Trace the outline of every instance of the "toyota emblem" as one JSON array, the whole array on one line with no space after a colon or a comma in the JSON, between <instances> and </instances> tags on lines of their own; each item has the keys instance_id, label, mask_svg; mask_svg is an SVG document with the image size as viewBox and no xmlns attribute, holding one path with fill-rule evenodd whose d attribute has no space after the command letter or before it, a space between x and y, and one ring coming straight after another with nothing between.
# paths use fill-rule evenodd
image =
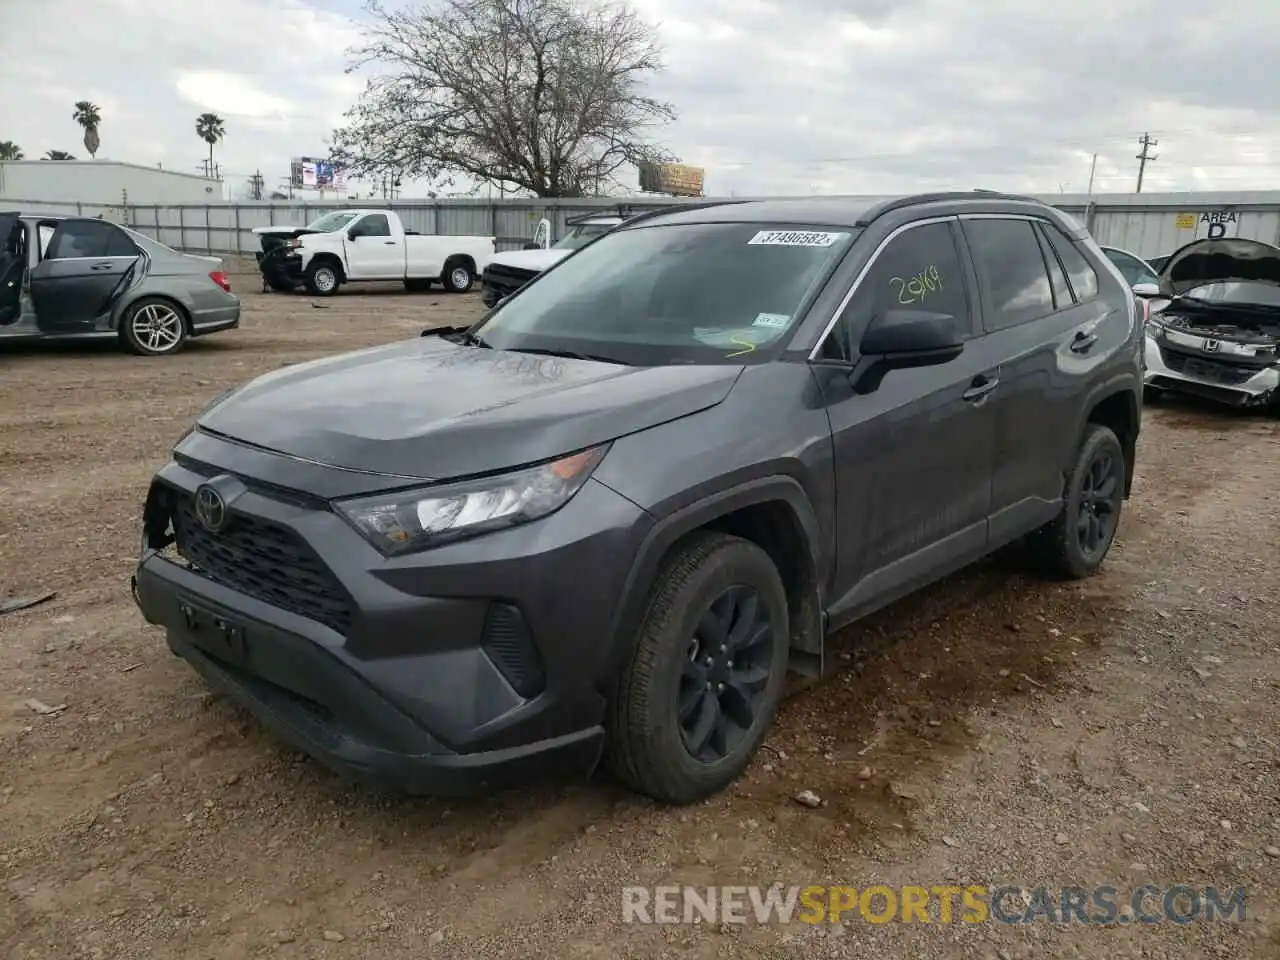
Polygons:
<instances>
[{"instance_id":1,"label":"toyota emblem","mask_svg":"<svg viewBox=\"0 0 1280 960\"><path fill-rule=\"evenodd\" d=\"M202 526L211 533L216 533L226 524L227 510L226 503L222 495L213 487L208 484L203 484L197 490L195 496L195 510L196 516Z\"/></svg>"}]
</instances>

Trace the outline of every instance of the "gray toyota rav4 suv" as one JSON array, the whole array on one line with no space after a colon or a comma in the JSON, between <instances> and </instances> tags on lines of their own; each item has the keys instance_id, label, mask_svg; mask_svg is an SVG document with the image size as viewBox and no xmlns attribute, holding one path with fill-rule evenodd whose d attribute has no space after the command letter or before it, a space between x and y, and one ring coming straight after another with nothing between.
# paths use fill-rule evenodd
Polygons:
<instances>
[{"instance_id":1,"label":"gray toyota rav4 suv","mask_svg":"<svg viewBox=\"0 0 1280 960\"><path fill-rule=\"evenodd\" d=\"M707 203L644 214L575 252L472 325L278 370L215 400L179 442L149 488L134 594L147 620L166 629L169 648L290 743L349 775L417 793L466 792L553 770L588 773L602 760L629 786L666 802L688 803L727 786L743 770L773 721L788 670L820 676L825 636L1005 545L1052 576L1087 577L1107 555L1131 483L1141 404L1143 329L1130 286L1074 220L1034 200L981 192L913 196L877 203L836 198Z\"/></svg>"}]
</instances>

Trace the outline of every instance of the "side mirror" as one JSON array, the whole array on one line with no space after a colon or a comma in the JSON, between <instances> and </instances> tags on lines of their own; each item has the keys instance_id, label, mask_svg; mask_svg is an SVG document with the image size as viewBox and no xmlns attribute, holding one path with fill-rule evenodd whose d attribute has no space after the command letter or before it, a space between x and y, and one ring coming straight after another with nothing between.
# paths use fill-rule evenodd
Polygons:
<instances>
[{"instance_id":1,"label":"side mirror","mask_svg":"<svg viewBox=\"0 0 1280 960\"><path fill-rule=\"evenodd\" d=\"M918 310L892 309L874 317L865 332L859 345L860 359L849 377L857 393L869 393L878 388L885 374L891 370L931 366L947 363L960 355L964 348L960 320L952 315Z\"/></svg>"},{"instance_id":2,"label":"side mirror","mask_svg":"<svg viewBox=\"0 0 1280 960\"><path fill-rule=\"evenodd\" d=\"M348 240L353 242L359 239L361 235L357 230L353 228L347 232L347 236Z\"/></svg>"},{"instance_id":3,"label":"side mirror","mask_svg":"<svg viewBox=\"0 0 1280 960\"><path fill-rule=\"evenodd\" d=\"M1148 281L1142 281L1133 285L1132 290L1135 296L1146 299L1159 298L1161 294L1158 284Z\"/></svg>"}]
</instances>

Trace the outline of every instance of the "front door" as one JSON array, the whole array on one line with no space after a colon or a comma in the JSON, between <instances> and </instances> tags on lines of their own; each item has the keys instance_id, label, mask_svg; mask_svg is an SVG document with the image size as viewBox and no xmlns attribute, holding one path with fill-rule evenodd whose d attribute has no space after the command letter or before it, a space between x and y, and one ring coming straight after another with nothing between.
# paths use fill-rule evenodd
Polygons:
<instances>
[{"instance_id":1,"label":"front door","mask_svg":"<svg viewBox=\"0 0 1280 960\"><path fill-rule=\"evenodd\" d=\"M53 222L54 228L42 258L30 274L30 293L39 329L50 334L93 330L98 320L109 312L118 293L126 286L140 255L136 246L126 233L113 224L99 219L68 219Z\"/></svg>"},{"instance_id":2,"label":"front door","mask_svg":"<svg viewBox=\"0 0 1280 960\"><path fill-rule=\"evenodd\" d=\"M26 267L26 255L25 229L17 212L0 212L0 326L11 324L17 320L21 313L22 282Z\"/></svg>"},{"instance_id":3,"label":"front door","mask_svg":"<svg viewBox=\"0 0 1280 960\"><path fill-rule=\"evenodd\" d=\"M393 238L386 214L368 214L359 218L349 226L344 245L347 264L346 270L348 278L357 280L402 279L406 276L405 246Z\"/></svg>"},{"instance_id":4,"label":"front door","mask_svg":"<svg viewBox=\"0 0 1280 960\"><path fill-rule=\"evenodd\" d=\"M972 275L957 243L957 224L951 218L914 223L888 240L863 277L820 355L831 363L815 364L831 423L835 455L837 572L833 590L833 626L889 601L980 556L986 547L995 429L989 401L999 382L999 358L989 351L978 333ZM854 357L863 331L874 316L902 307L952 315L966 346L958 358L935 366L890 371L875 390L864 395L854 393L842 363Z\"/></svg>"}]
</instances>

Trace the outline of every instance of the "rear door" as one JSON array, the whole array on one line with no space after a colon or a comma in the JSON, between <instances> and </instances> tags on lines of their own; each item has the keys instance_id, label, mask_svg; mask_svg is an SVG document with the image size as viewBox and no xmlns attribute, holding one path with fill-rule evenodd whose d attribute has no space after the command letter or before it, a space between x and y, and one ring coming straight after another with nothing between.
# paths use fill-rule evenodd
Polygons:
<instances>
[{"instance_id":1,"label":"rear door","mask_svg":"<svg viewBox=\"0 0 1280 960\"><path fill-rule=\"evenodd\" d=\"M17 212L0 212L0 326L10 324L17 320L21 312L22 281L26 265L25 229Z\"/></svg>"},{"instance_id":2,"label":"rear door","mask_svg":"<svg viewBox=\"0 0 1280 960\"><path fill-rule=\"evenodd\" d=\"M1063 491L1062 449L1073 440L1079 406L1093 367L1091 355L1099 352L1099 327L1109 308L1098 299L1099 279L1086 260L1054 225L1031 218L1008 215L970 215L962 217L964 233L978 276L985 339L999 358L1001 386L994 397L995 429L990 546L997 547L1052 518ZM1047 241L1046 229L1060 237L1076 256L1066 265Z\"/></svg>"},{"instance_id":3,"label":"rear door","mask_svg":"<svg viewBox=\"0 0 1280 960\"><path fill-rule=\"evenodd\" d=\"M31 272L30 291L38 325L42 331L50 333L76 332L93 329L97 320L108 313L118 293L124 289L140 257L139 249L122 229L104 220L75 218L51 222L53 230L40 262Z\"/></svg>"}]
</instances>

